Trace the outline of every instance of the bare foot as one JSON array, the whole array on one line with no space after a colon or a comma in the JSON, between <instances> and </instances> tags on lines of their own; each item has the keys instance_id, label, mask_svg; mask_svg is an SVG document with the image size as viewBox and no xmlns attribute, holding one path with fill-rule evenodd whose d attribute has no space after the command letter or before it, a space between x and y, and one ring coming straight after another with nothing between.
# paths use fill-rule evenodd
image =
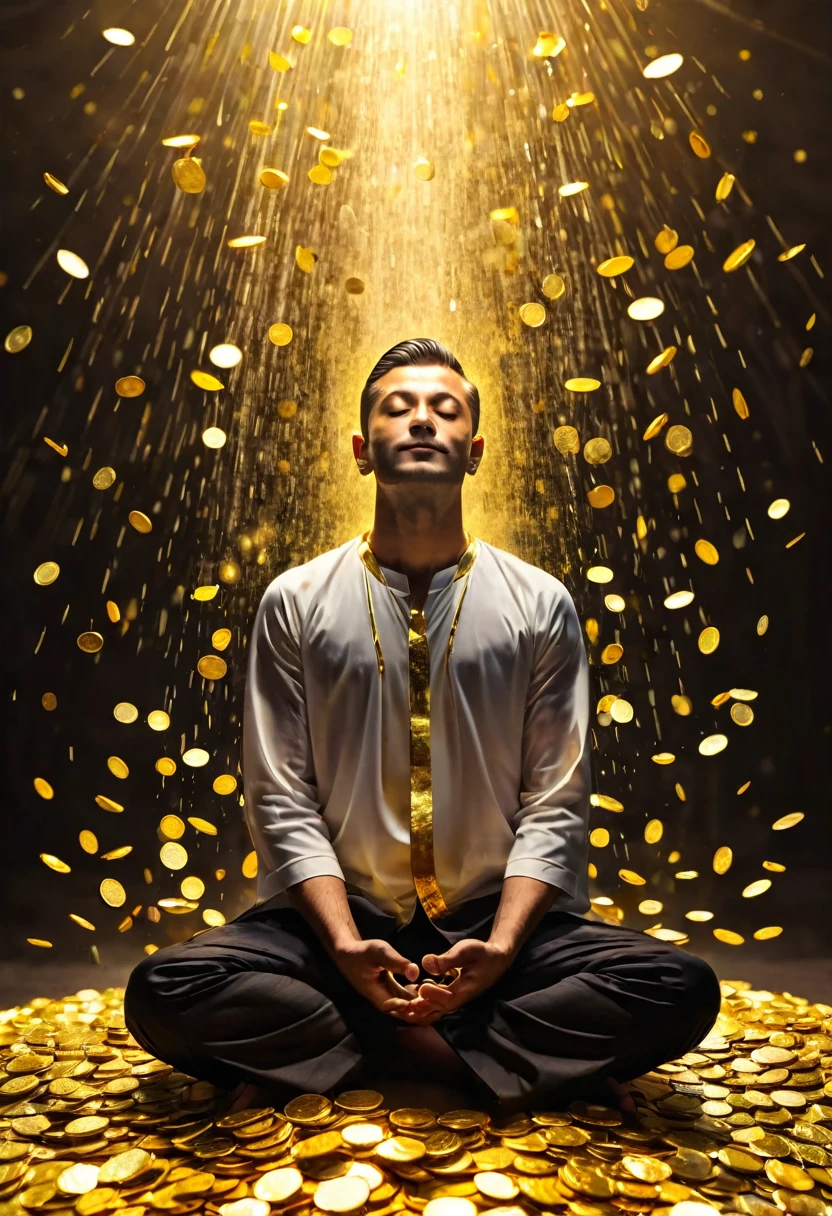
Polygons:
<instances>
[{"instance_id":1,"label":"bare foot","mask_svg":"<svg viewBox=\"0 0 832 1216\"><path fill-rule=\"evenodd\" d=\"M419 1063L427 1065L431 1072L438 1072L445 1080L454 1080L463 1079L466 1075L464 1066L459 1056L433 1026L406 1025L398 1029L394 1038L394 1048L404 1052L418 1067Z\"/></svg>"},{"instance_id":2,"label":"bare foot","mask_svg":"<svg viewBox=\"0 0 832 1216\"><path fill-rule=\"evenodd\" d=\"M619 1108L622 1112L631 1113L636 1113L636 1107L628 1084L619 1082L609 1076L606 1080L608 1085L615 1095Z\"/></svg>"}]
</instances>

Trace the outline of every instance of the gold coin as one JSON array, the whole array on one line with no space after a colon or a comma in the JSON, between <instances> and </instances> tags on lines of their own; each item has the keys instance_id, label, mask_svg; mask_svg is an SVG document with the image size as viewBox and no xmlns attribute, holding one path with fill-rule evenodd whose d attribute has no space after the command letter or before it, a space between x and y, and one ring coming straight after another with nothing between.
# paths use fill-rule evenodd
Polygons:
<instances>
[{"instance_id":1,"label":"gold coin","mask_svg":"<svg viewBox=\"0 0 832 1216\"><path fill-rule=\"evenodd\" d=\"M33 578L38 585L47 586L55 582L60 572L59 564L50 560L39 565L34 572Z\"/></svg>"},{"instance_id":2,"label":"gold coin","mask_svg":"<svg viewBox=\"0 0 832 1216\"><path fill-rule=\"evenodd\" d=\"M753 937L757 940L770 940L782 934L783 930L782 926L767 926L759 929L754 932Z\"/></svg>"},{"instance_id":3,"label":"gold coin","mask_svg":"<svg viewBox=\"0 0 832 1216\"><path fill-rule=\"evenodd\" d=\"M118 379L115 384L115 391L120 397L129 398L139 397L145 390L146 385L143 379L136 375L128 375Z\"/></svg>"},{"instance_id":4,"label":"gold coin","mask_svg":"<svg viewBox=\"0 0 832 1216\"><path fill-rule=\"evenodd\" d=\"M556 274L549 274L544 279L541 286L542 293L549 299L554 300L559 298L563 295L566 289L565 283L562 277Z\"/></svg>"},{"instance_id":5,"label":"gold coin","mask_svg":"<svg viewBox=\"0 0 832 1216\"><path fill-rule=\"evenodd\" d=\"M505 1174L493 1171L482 1171L474 1174L473 1179L475 1186L480 1193L488 1198L504 1201L515 1198L520 1192L519 1188L515 1182Z\"/></svg>"},{"instance_id":6,"label":"gold coin","mask_svg":"<svg viewBox=\"0 0 832 1216\"><path fill-rule=\"evenodd\" d=\"M669 415L665 412L657 416L651 422L646 429L642 437L645 440L650 440L660 433L663 428L669 420Z\"/></svg>"},{"instance_id":7,"label":"gold coin","mask_svg":"<svg viewBox=\"0 0 832 1216\"><path fill-rule=\"evenodd\" d=\"M287 323L275 323L270 326L268 332L269 340L275 345L279 347L286 346L291 342L293 335L293 330Z\"/></svg>"},{"instance_id":8,"label":"gold coin","mask_svg":"<svg viewBox=\"0 0 832 1216\"><path fill-rule=\"evenodd\" d=\"M375 1155L380 1159L398 1163L414 1162L424 1156L426 1151L424 1142L408 1136L395 1136L385 1140L375 1148Z\"/></svg>"},{"instance_id":9,"label":"gold coin","mask_svg":"<svg viewBox=\"0 0 832 1216\"><path fill-rule=\"evenodd\" d=\"M142 512L137 510L130 510L128 517L129 521L135 530L142 534L146 534L152 532L152 522L148 516Z\"/></svg>"},{"instance_id":10,"label":"gold coin","mask_svg":"<svg viewBox=\"0 0 832 1216\"><path fill-rule=\"evenodd\" d=\"M586 1144L591 1138L590 1133L584 1129L573 1125L547 1128L542 1134L547 1145L555 1147L571 1147Z\"/></svg>"},{"instance_id":11,"label":"gold coin","mask_svg":"<svg viewBox=\"0 0 832 1216\"><path fill-rule=\"evenodd\" d=\"M56 1180L57 1189L64 1195L82 1195L94 1189L97 1184L100 1166L84 1163L75 1163L59 1175Z\"/></svg>"},{"instance_id":12,"label":"gold coin","mask_svg":"<svg viewBox=\"0 0 832 1216\"><path fill-rule=\"evenodd\" d=\"M587 499L592 507L600 509L610 506L615 500L615 492L611 486L605 485L599 485L587 492Z\"/></svg>"},{"instance_id":13,"label":"gold coin","mask_svg":"<svg viewBox=\"0 0 832 1216\"><path fill-rule=\"evenodd\" d=\"M285 419L295 416L297 409L297 403L293 400L282 400L278 402L277 409L278 415Z\"/></svg>"},{"instance_id":14,"label":"gold coin","mask_svg":"<svg viewBox=\"0 0 832 1216\"><path fill-rule=\"evenodd\" d=\"M562 1206L564 1202L564 1196L553 1177L528 1177L518 1176L517 1182L520 1192L539 1206L545 1209L556 1206Z\"/></svg>"},{"instance_id":15,"label":"gold coin","mask_svg":"<svg viewBox=\"0 0 832 1216\"><path fill-rule=\"evenodd\" d=\"M775 1159L771 1159L765 1162L765 1172L769 1179L777 1185L795 1191L811 1191L814 1186L814 1181L811 1176L798 1166Z\"/></svg>"},{"instance_id":16,"label":"gold coin","mask_svg":"<svg viewBox=\"0 0 832 1216\"><path fill-rule=\"evenodd\" d=\"M103 646L104 641L103 637L100 633L93 631L88 631L79 635L77 639L77 644L80 649L86 653L94 654L100 651Z\"/></svg>"},{"instance_id":17,"label":"gold coin","mask_svg":"<svg viewBox=\"0 0 832 1216\"><path fill-rule=\"evenodd\" d=\"M305 1160L326 1155L341 1147L343 1143L340 1131L332 1130L308 1137L298 1142L291 1150L293 1157L297 1160Z\"/></svg>"},{"instance_id":18,"label":"gold coin","mask_svg":"<svg viewBox=\"0 0 832 1216\"><path fill-rule=\"evenodd\" d=\"M56 253L56 259L60 268L73 278L82 279L89 277L89 269L86 263L80 256L69 250L63 249L59 249Z\"/></svg>"},{"instance_id":19,"label":"gold coin","mask_svg":"<svg viewBox=\"0 0 832 1216\"><path fill-rule=\"evenodd\" d=\"M665 255L671 251L678 243L678 233L664 224L662 229L655 238L654 245L658 252Z\"/></svg>"},{"instance_id":20,"label":"gold coin","mask_svg":"<svg viewBox=\"0 0 832 1216\"><path fill-rule=\"evenodd\" d=\"M580 441L578 433L575 427L566 425L560 426L554 431L553 436L555 446L562 455L568 455L571 453L577 453L580 449Z\"/></svg>"},{"instance_id":21,"label":"gold coin","mask_svg":"<svg viewBox=\"0 0 832 1216\"><path fill-rule=\"evenodd\" d=\"M656 1183L669 1179L673 1171L667 1161L647 1156L630 1156L626 1155L621 1158L621 1164L624 1169L635 1178L643 1182Z\"/></svg>"},{"instance_id":22,"label":"gold coin","mask_svg":"<svg viewBox=\"0 0 832 1216\"><path fill-rule=\"evenodd\" d=\"M720 846L716 851L713 858L713 869L716 874L724 874L730 869L733 859L733 854L731 848L727 846Z\"/></svg>"},{"instance_id":23,"label":"gold coin","mask_svg":"<svg viewBox=\"0 0 832 1216\"><path fill-rule=\"evenodd\" d=\"M116 704L113 711L115 719L123 724L130 724L136 721L138 717L138 709L132 703L126 702L121 702Z\"/></svg>"},{"instance_id":24,"label":"gold coin","mask_svg":"<svg viewBox=\"0 0 832 1216\"><path fill-rule=\"evenodd\" d=\"M4 343L4 349L9 353L18 353L27 347L31 341L33 336L33 332L31 327L24 324L13 328L6 336Z\"/></svg>"},{"instance_id":25,"label":"gold coin","mask_svg":"<svg viewBox=\"0 0 832 1216\"><path fill-rule=\"evenodd\" d=\"M744 938L738 933L726 929L718 928L713 930L713 935L720 941L726 944L733 945L740 945L744 944Z\"/></svg>"},{"instance_id":26,"label":"gold coin","mask_svg":"<svg viewBox=\"0 0 832 1216\"><path fill-rule=\"evenodd\" d=\"M693 437L690 429L683 425L677 424L669 428L665 437L665 446L671 451L678 455L688 455L691 449Z\"/></svg>"},{"instance_id":27,"label":"gold coin","mask_svg":"<svg viewBox=\"0 0 832 1216\"><path fill-rule=\"evenodd\" d=\"M116 474L114 469L108 466L104 466L97 471L94 475L92 481L94 488L101 490L109 489L114 483L116 479Z\"/></svg>"},{"instance_id":28,"label":"gold coin","mask_svg":"<svg viewBox=\"0 0 832 1216\"><path fill-rule=\"evenodd\" d=\"M178 148L190 148L196 145L200 140L200 136L193 134L184 134L182 135L174 136L163 138L161 142L163 146Z\"/></svg>"},{"instance_id":29,"label":"gold coin","mask_svg":"<svg viewBox=\"0 0 832 1216\"><path fill-rule=\"evenodd\" d=\"M661 820L657 819L652 819L645 825L644 834L645 843L652 844L658 843L662 839L663 833L663 824Z\"/></svg>"},{"instance_id":30,"label":"gold coin","mask_svg":"<svg viewBox=\"0 0 832 1216\"><path fill-rule=\"evenodd\" d=\"M199 748L189 748L182 755L182 762L191 767L202 767L206 765L210 758L209 754L205 749Z\"/></svg>"},{"instance_id":31,"label":"gold coin","mask_svg":"<svg viewBox=\"0 0 832 1216\"><path fill-rule=\"evenodd\" d=\"M185 193L195 194L203 191L207 183L206 175L198 158L188 156L174 161L172 168L172 174L174 182L177 188Z\"/></svg>"},{"instance_id":32,"label":"gold coin","mask_svg":"<svg viewBox=\"0 0 832 1216\"><path fill-rule=\"evenodd\" d=\"M671 363L677 352L677 347L672 345L663 349L659 355L655 356L647 366L646 371L647 375L652 375Z\"/></svg>"},{"instance_id":33,"label":"gold coin","mask_svg":"<svg viewBox=\"0 0 832 1216\"><path fill-rule=\"evenodd\" d=\"M705 564L712 565L716 565L719 560L719 555L715 546L710 542L704 539L700 539L695 542L694 549L697 555Z\"/></svg>"},{"instance_id":34,"label":"gold coin","mask_svg":"<svg viewBox=\"0 0 832 1216\"><path fill-rule=\"evenodd\" d=\"M601 661L605 664L615 664L620 660L624 652L623 646L618 643L610 643L601 651Z\"/></svg>"},{"instance_id":35,"label":"gold coin","mask_svg":"<svg viewBox=\"0 0 832 1216\"><path fill-rule=\"evenodd\" d=\"M750 705L739 703L731 706L730 715L732 719L737 725L744 726L750 725L754 719L754 712Z\"/></svg>"},{"instance_id":36,"label":"gold coin","mask_svg":"<svg viewBox=\"0 0 832 1216\"><path fill-rule=\"evenodd\" d=\"M208 821L198 817L188 817L188 823L197 830L209 835L216 836L218 833L216 826Z\"/></svg>"},{"instance_id":37,"label":"gold coin","mask_svg":"<svg viewBox=\"0 0 832 1216\"><path fill-rule=\"evenodd\" d=\"M602 437L596 437L587 441L583 450L584 459L589 463L594 465L607 462L612 457L612 449L608 440Z\"/></svg>"},{"instance_id":38,"label":"gold coin","mask_svg":"<svg viewBox=\"0 0 832 1216\"><path fill-rule=\"evenodd\" d=\"M271 1209L266 1201L250 1197L245 1197L219 1205L220 1216L269 1216Z\"/></svg>"},{"instance_id":39,"label":"gold coin","mask_svg":"<svg viewBox=\"0 0 832 1216\"><path fill-rule=\"evenodd\" d=\"M738 1147L726 1147L719 1150L717 1154L718 1159L723 1165L742 1173L757 1173L762 1171L764 1167L763 1161L750 1153L744 1152Z\"/></svg>"},{"instance_id":40,"label":"gold coin","mask_svg":"<svg viewBox=\"0 0 832 1216\"><path fill-rule=\"evenodd\" d=\"M92 1115L69 1121L64 1127L65 1134L72 1137L85 1137L99 1132L109 1125L109 1118L102 1116Z\"/></svg>"},{"instance_id":41,"label":"gold coin","mask_svg":"<svg viewBox=\"0 0 832 1216\"><path fill-rule=\"evenodd\" d=\"M772 883L770 879L759 879L746 886L741 893L744 898L753 898L767 891L771 888Z\"/></svg>"},{"instance_id":42,"label":"gold coin","mask_svg":"<svg viewBox=\"0 0 832 1216\"><path fill-rule=\"evenodd\" d=\"M251 248L259 245L265 242L266 238L264 235L248 234L228 239L226 243L228 248Z\"/></svg>"},{"instance_id":43,"label":"gold coin","mask_svg":"<svg viewBox=\"0 0 832 1216\"><path fill-rule=\"evenodd\" d=\"M415 176L420 180L425 181L429 181L433 179L435 175L435 169L432 163L424 157L419 157L413 165Z\"/></svg>"},{"instance_id":44,"label":"gold coin","mask_svg":"<svg viewBox=\"0 0 832 1216\"><path fill-rule=\"evenodd\" d=\"M715 193L715 199L720 202L725 200L730 194L735 182L735 176L727 172L722 175L717 185Z\"/></svg>"},{"instance_id":45,"label":"gold coin","mask_svg":"<svg viewBox=\"0 0 832 1216\"><path fill-rule=\"evenodd\" d=\"M182 880L180 886L180 890L184 898L190 901L199 900L205 892L205 885L199 877L190 876Z\"/></svg>"},{"instance_id":46,"label":"gold coin","mask_svg":"<svg viewBox=\"0 0 832 1216\"><path fill-rule=\"evenodd\" d=\"M79 833L79 842L83 850L87 853L92 855L97 853L99 847L98 840L94 833L85 829Z\"/></svg>"},{"instance_id":47,"label":"gold coin","mask_svg":"<svg viewBox=\"0 0 832 1216\"><path fill-rule=\"evenodd\" d=\"M216 680L225 676L227 672L227 664L223 659L215 655L208 655L200 658L197 664L197 670L202 677L212 680Z\"/></svg>"},{"instance_id":48,"label":"gold coin","mask_svg":"<svg viewBox=\"0 0 832 1216\"><path fill-rule=\"evenodd\" d=\"M56 695L51 692L47 692L42 695L41 701L42 707L49 712L56 710L58 704Z\"/></svg>"},{"instance_id":49,"label":"gold coin","mask_svg":"<svg viewBox=\"0 0 832 1216\"><path fill-rule=\"evenodd\" d=\"M126 901L126 893L121 883L114 879L104 879L101 883L99 889L100 895L106 904L112 907L122 907Z\"/></svg>"},{"instance_id":50,"label":"gold coin","mask_svg":"<svg viewBox=\"0 0 832 1216\"><path fill-rule=\"evenodd\" d=\"M217 391L224 388L223 383L211 374L197 369L191 371L190 376L191 381L198 387L206 391Z\"/></svg>"},{"instance_id":51,"label":"gold coin","mask_svg":"<svg viewBox=\"0 0 832 1216\"><path fill-rule=\"evenodd\" d=\"M252 879L257 877L258 869L258 861L256 851L251 850L246 856L243 861L241 868L241 872L245 878Z\"/></svg>"},{"instance_id":52,"label":"gold coin","mask_svg":"<svg viewBox=\"0 0 832 1216\"><path fill-rule=\"evenodd\" d=\"M564 386L567 390L573 392L588 392L597 390L600 387L601 381L594 378L588 377L577 377L566 380Z\"/></svg>"},{"instance_id":53,"label":"gold coin","mask_svg":"<svg viewBox=\"0 0 832 1216\"><path fill-rule=\"evenodd\" d=\"M237 787L237 779L232 775L226 773L215 778L212 788L216 794L223 795L227 795L233 793ZM365 1109L360 1107L356 1109Z\"/></svg>"},{"instance_id":54,"label":"gold coin","mask_svg":"<svg viewBox=\"0 0 832 1216\"><path fill-rule=\"evenodd\" d=\"M734 271L744 265L749 260L757 242L753 238L739 245L728 257L723 264L723 270L726 272Z\"/></svg>"},{"instance_id":55,"label":"gold coin","mask_svg":"<svg viewBox=\"0 0 832 1216\"><path fill-rule=\"evenodd\" d=\"M117 604L113 601L107 600L105 606L110 623L117 623L122 618Z\"/></svg>"},{"instance_id":56,"label":"gold coin","mask_svg":"<svg viewBox=\"0 0 832 1216\"><path fill-rule=\"evenodd\" d=\"M153 710L148 713L147 722L149 727L155 731L165 731L170 725L170 717L166 711L160 710Z\"/></svg>"},{"instance_id":57,"label":"gold coin","mask_svg":"<svg viewBox=\"0 0 832 1216\"><path fill-rule=\"evenodd\" d=\"M318 257L312 249L298 245L295 249L295 258L296 264L301 271L305 273L311 273L313 270Z\"/></svg>"},{"instance_id":58,"label":"gold coin","mask_svg":"<svg viewBox=\"0 0 832 1216\"><path fill-rule=\"evenodd\" d=\"M34 787L37 793L45 800L51 800L54 796L54 790L50 783L39 777L33 779Z\"/></svg>"},{"instance_id":59,"label":"gold coin","mask_svg":"<svg viewBox=\"0 0 832 1216\"><path fill-rule=\"evenodd\" d=\"M101 808L114 813L122 813L124 809L123 805L103 795L95 795L95 801Z\"/></svg>"},{"instance_id":60,"label":"gold coin","mask_svg":"<svg viewBox=\"0 0 832 1216\"><path fill-rule=\"evenodd\" d=\"M624 255L618 255L605 260L598 264L596 268L597 273L604 277L613 277L627 272L634 264L634 258Z\"/></svg>"},{"instance_id":61,"label":"gold coin","mask_svg":"<svg viewBox=\"0 0 832 1216\"><path fill-rule=\"evenodd\" d=\"M546 319L546 309L542 304L535 302L530 302L522 305L519 310L519 314L522 321L529 327L538 327L543 324Z\"/></svg>"},{"instance_id":62,"label":"gold coin","mask_svg":"<svg viewBox=\"0 0 832 1216\"><path fill-rule=\"evenodd\" d=\"M119 779L126 779L129 775L129 767L122 759L116 756L110 756L107 760L107 766L110 772Z\"/></svg>"},{"instance_id":63,"label":"gold coin","mask_svg":"<svg viewBox=\"0 0 832 1216\"><path fill-rule=\"evenodd\" d=\"M278 169L267 167L261 171L259 178L260 183L267 189L279 189L288 184L289 178L286 173Z\"/></svg>"},{"instance_id":64,"label":"gold coin","mask_svg":"<svg viewBox=\"0 0 832 1216\"><path fill-rule=\"evenodd\" d=\"M780 818L771 825L773 830L786 830L796 825L802 821L805 816L803 812L792 812Z\"/></svg>"},{"instance_id":65,"label":"gold coin","mask_svg":"<svg viewBox=\"0 0 832 1216\"><path fill-rule=\"evenodd\" d=\"M300 1190L303 1183L303 1175L296 1167L281 1167L266 1172L259 1177L253 1186L253 1193L256 1198L275 1204L283 1204Z\"/></svg>"},{"instance_id":66,"label":"gold coin","mask_svg":"<svg viewBox=\"0 0 832 1216\"><path fill-rule=\"evenodd\" d=\"M285 1116L292 1121L301 1124L314 1124L330 1114L332 1109L332 1104L329 1099L319 1094L310 1093L300 1095L286 1103L283 1109Z\"/></svg>"},{"instance_id":67,"label":"gold coin","mask_svg":"<svg viewBox=\"0 0 832 1216\"><path fill-rule=\"evenodd\" d=\"M184 868L188 861L188 857L187 850L179 844L169 841L162 846L159 855L163 865L172 870L176 870Z\"/></svg>"},{"instance_id":68,"label":"gold coin","mask_svg":"<svg viewBox=\"0 0 832 1216\"><path fill-rule=\"evenodd\" d=\"M708 626L700 632L698 639L698 649L704 654L711 654L718 648L720 637L719 631L716 627Z\"/></svg>"},{"instance_id":69,"label":"gold coin","mask_svg":"<svg viewBox=\"0 0 832 1216\"><path fill-rule=\"evenodd\" d=\"M176 763L171 757L162 757L156 761L154 768L163 776L172 776L176 771Z\"/></svg>"},{"instance_id":70,"label":"gold coin","mask_svg":"<svg viewBox=\"0 0 832 1216\"><path fill-rule=\"evenodd\" d=\"M692 131L689 136L689 142L692 149L697 156L702 159L709 158L711 154L711 149L706 139L698 132Z\"/></svg>"},{"instance_id":71,"label":"gold coin","mask_svg":"<svg viewBox=\"0 0 832 1216\"><path fill-rule=\"evenodd\" d=\"M215 650L223 651L230 643L232 637L231 630L226 628L220 628L212 633L211 643Z\"/></svg>"},{"instance_id":72,"label":"gold coin","mask_svg":"<svg viewBox=\"0 0 832 1216\"><path fill-rule=\"evenodd\" d=\"M423 1210L423 1216L477 1216L478 1209L471 1199L462 1196L444 1195L429 1200Z\"/></svg>"},{"instance_id":73,"label":"gold coin","mask_svg":"<svg viewBox=\"0 0 832 1216\"><path fill-rule=\"evenodd\" d=\"M355 276L351 276L345 280L344 286L346 291L350 294L356 295L363 294L365 288L365 284L363 280Z\"/></svg>"},{"instance_id":74,"label":"gold coin","mask_svg":"<svg viewBox=\"0 0 832 1216\"><path fill-rule=\"evenodd\" d=\"M695 252L692 246L688 245L678 245L667 254L664 260L664 264L667 269L672 270L680 269L686 266L693 260Z\"/></svg>"}]
</instances>

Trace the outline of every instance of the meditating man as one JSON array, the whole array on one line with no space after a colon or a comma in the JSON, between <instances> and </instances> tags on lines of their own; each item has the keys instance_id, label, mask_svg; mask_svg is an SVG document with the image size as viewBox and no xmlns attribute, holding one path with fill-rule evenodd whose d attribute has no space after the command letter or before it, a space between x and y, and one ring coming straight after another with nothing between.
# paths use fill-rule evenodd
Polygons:
<instances>
[{"instance_id":1,"label":"meditating man","mask_svg":"<svg viewBox=\"0 0 832 1216\"><path fill-rule=\"evenodd\" d=\"M243 735L245 814L258 857L257 902L234 920L144 957L130 976L125 999L126 1022L138 1042L155 1056L236 1094L235 1105L282 1103L303 1092L333 1093L365 1082L369 1065L462 1083L474 1099L504 1111L557 1106L580 1096L628 1099L622 1083L697 1046L716 1020L721 994L712 968L695 956L634 930L587 919L587 825L590 789L588 664L575 605L560 580L464 530L461 487L483 459L478 392L450 351L431 339L413 339L386 351L367 379L353 451L360 473L377 478L372 530L277 576L261 599L250 641Z\"/></svg>"}]
</instances>

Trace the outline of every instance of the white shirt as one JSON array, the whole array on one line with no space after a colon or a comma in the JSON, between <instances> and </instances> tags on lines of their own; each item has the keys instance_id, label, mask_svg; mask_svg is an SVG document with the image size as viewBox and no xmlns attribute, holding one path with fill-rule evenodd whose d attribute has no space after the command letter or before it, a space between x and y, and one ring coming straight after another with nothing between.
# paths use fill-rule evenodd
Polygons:
<instances>
[{"instance_id":1,"label":"white shirt","mask_svg":"<svg viewBox=\"0 0 832 1216\"><path fill-rule=\"evenodd\" d=\"M338 876L402 925L410 920L417 902L410 861L410 730L408 628L394 595L411 607L407 576L382 566L389 588L369 575L385 672L378 674L358 537L274 578L261 599L250 642L243 728L244 813L258 857L257 901L288 907L285 888L319 874ZM437 881L448 908L500 890L505 876L530 876L560 889L556 907L579 915L587 911L587 829L590 791L588 665L577 611L565 586L552 575L479 539L449 663L445 659L450 625L465 579L454 580L456 564L434 574L424 607L431 671L430 693L434 863Z\"/></svg>"}]
</instances>

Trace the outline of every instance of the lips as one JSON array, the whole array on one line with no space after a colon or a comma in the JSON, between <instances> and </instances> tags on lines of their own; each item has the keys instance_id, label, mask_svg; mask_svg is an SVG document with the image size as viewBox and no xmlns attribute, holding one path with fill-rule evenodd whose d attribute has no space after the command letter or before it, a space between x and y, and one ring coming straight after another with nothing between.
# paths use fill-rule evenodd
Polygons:
<instances>
[{"instance_id":1,"label":"lips","mask_svg":"<svg viewBox=\"0 0 832 1216\"><path fill-rule=\"evenodd\" d=\"M432 445L422 444L417 444L413 445L406 445L399 449L401 450L406 451L439 451L441 450Z\"/></svg>"}]
</instances>

